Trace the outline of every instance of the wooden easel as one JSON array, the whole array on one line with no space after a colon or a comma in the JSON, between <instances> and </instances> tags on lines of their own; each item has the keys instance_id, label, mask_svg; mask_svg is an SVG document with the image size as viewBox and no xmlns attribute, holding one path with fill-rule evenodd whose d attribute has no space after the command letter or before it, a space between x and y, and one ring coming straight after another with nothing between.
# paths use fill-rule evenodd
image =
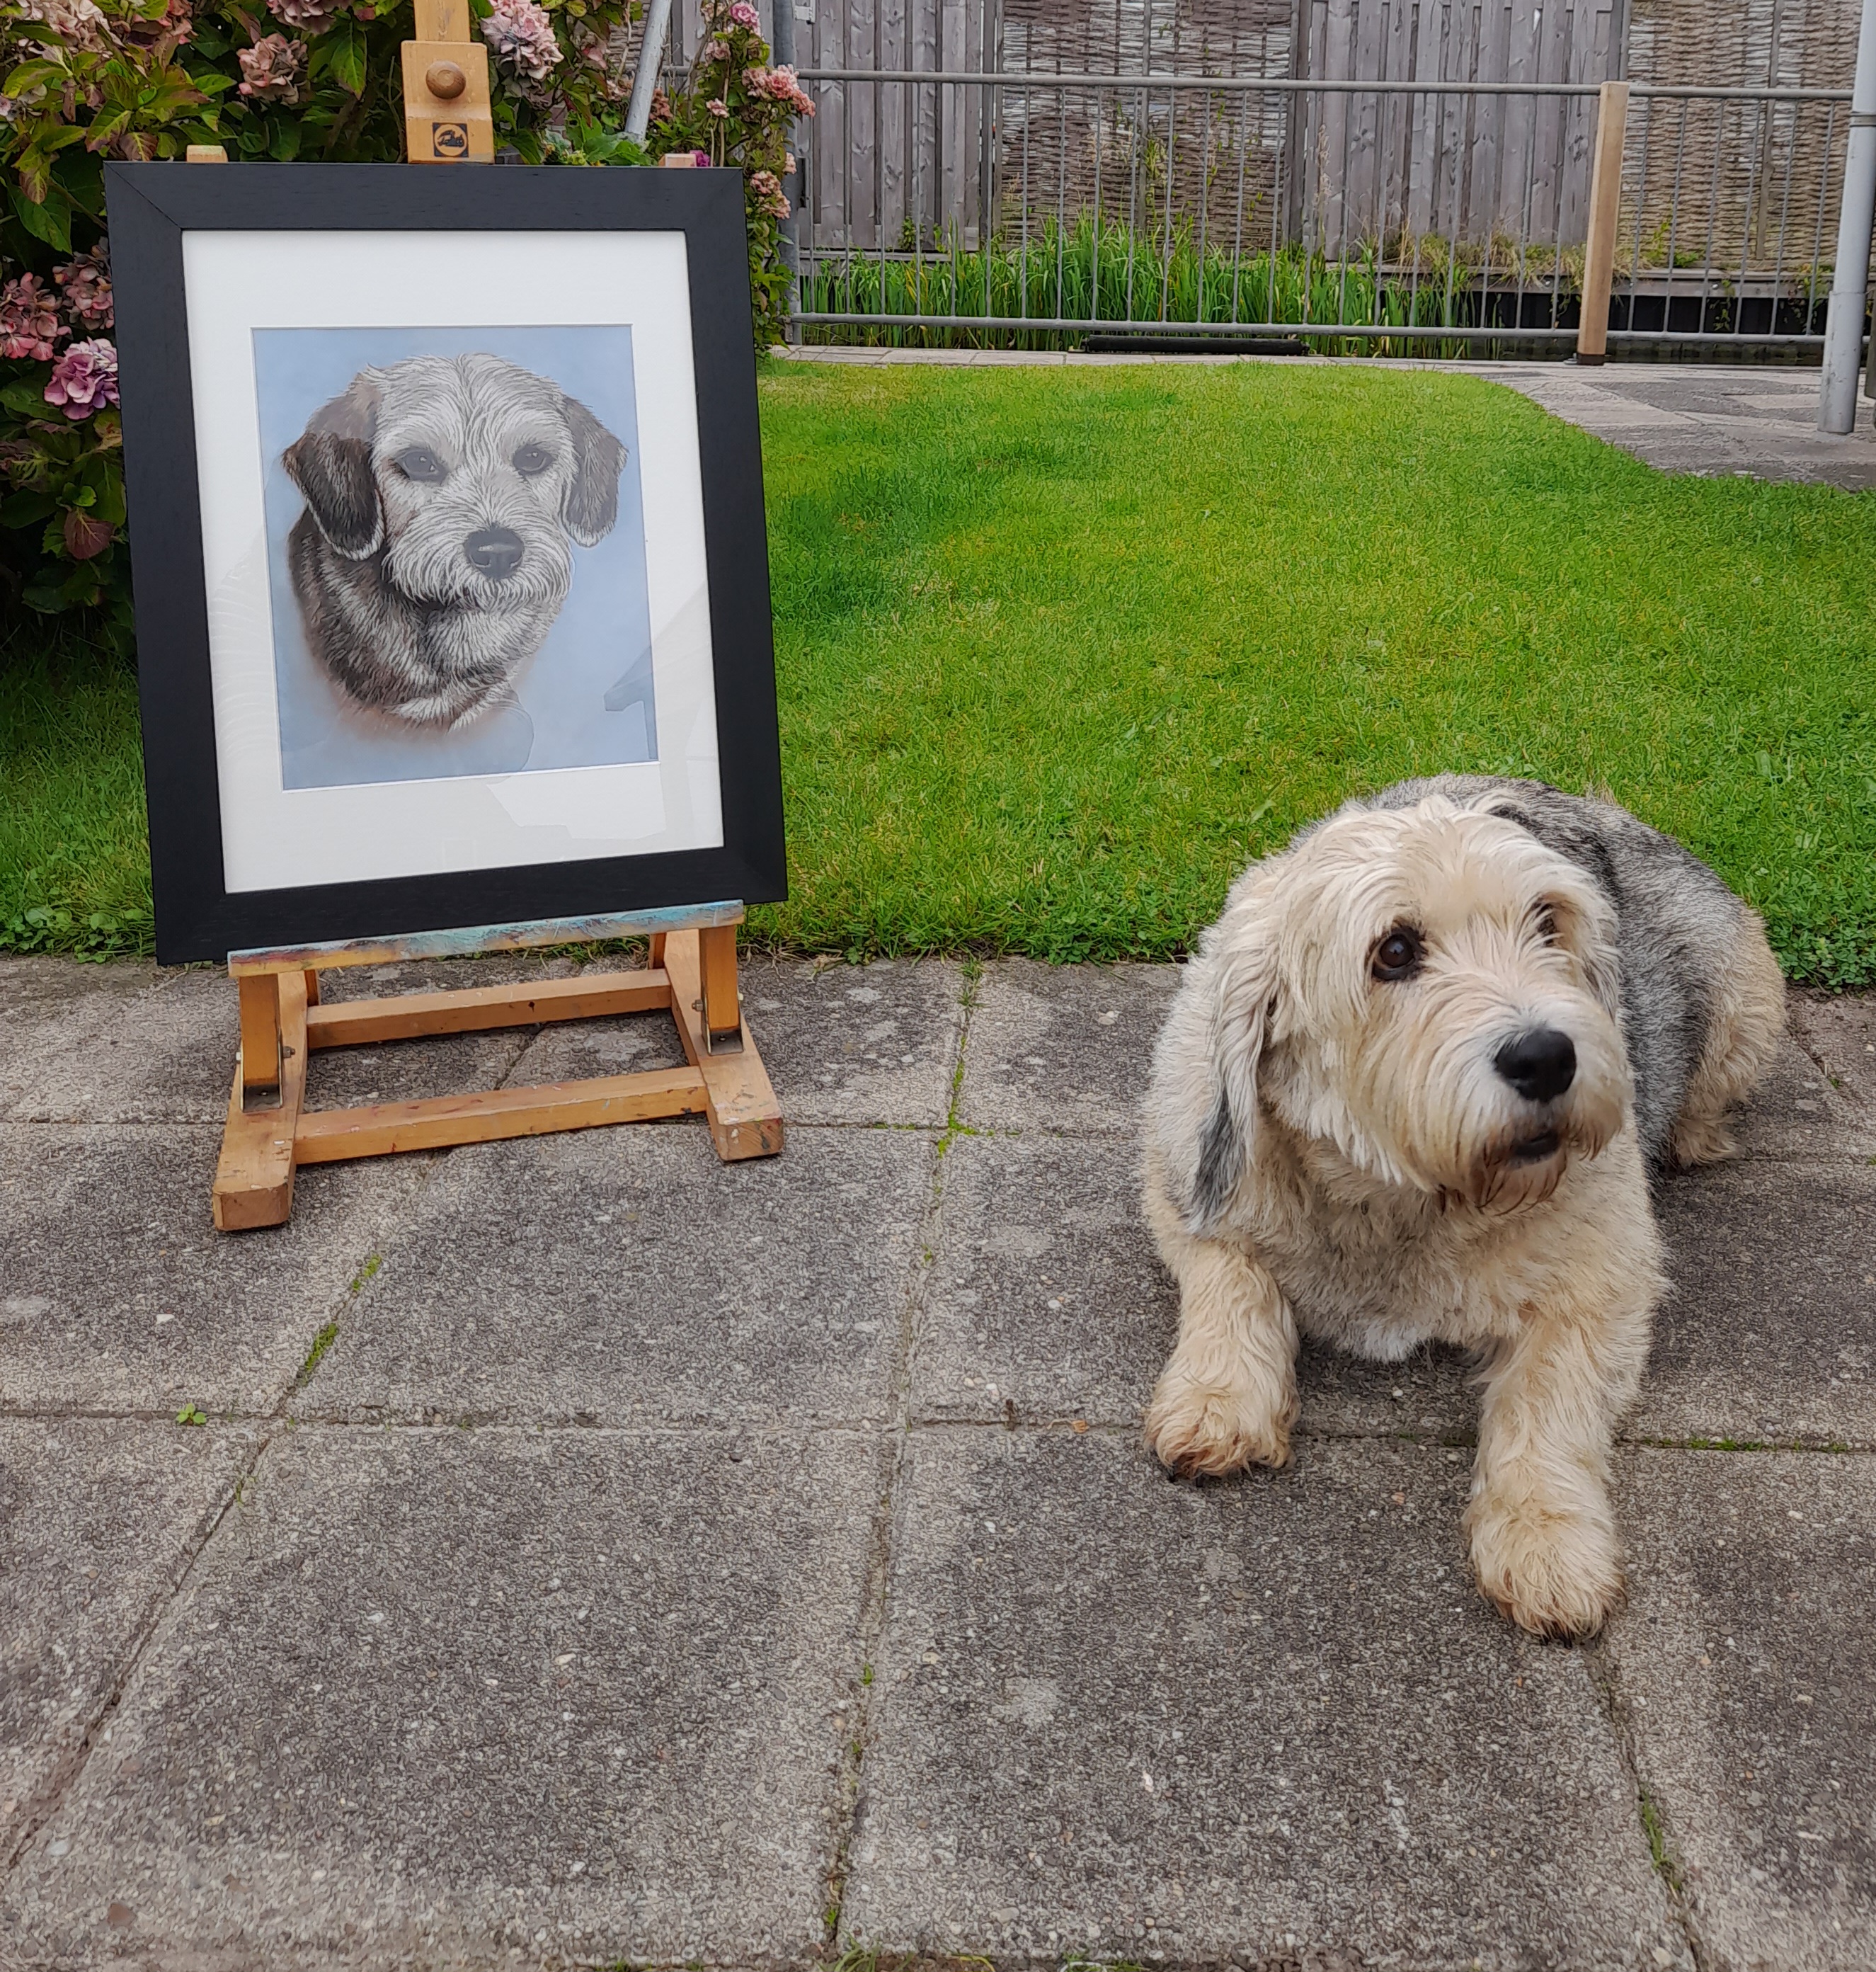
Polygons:
<instances>
[{"instance_id":1,"label":"wooden easel","mask_svg":"<svg viewBox=\"0 0 1876 1972\"><path fill-rule=\"evenodd\" d=\"M735 942L742 905L727 903L677 912L650 912L230 954L229 968L240 991L240 1045L213 1197L214 1225L228 1232L285 1223L291 1210L295 1171L302 1165L684 1115L705 1115L717 1154L726 1161L776 1154L783 1147L783 1122L773 1089L741 1014ZM304 1105L308 1056L311 1050L664 1010L675 1018L687 1066L419 1100L308 1112ZM651 937L650 968L558 980L321 1004L318 975L327 968L475 955L635 935Z\"/></svg>"}]
</instances>

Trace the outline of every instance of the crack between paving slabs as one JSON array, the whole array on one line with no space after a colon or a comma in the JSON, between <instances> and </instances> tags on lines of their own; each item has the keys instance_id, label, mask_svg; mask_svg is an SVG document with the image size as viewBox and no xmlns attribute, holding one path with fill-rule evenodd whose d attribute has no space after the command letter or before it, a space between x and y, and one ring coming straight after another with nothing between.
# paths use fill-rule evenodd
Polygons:
<instances>
[{"instance_id":1,"label":"crack between paving slabs","mask_svg":"<svg viewBox=\"0 0 1876 1972\"><path fill-rule=\"evenodd\" d=\"M915 1353L930 1281L935 1272L946 1154L963 1130L958 1115L980 965L967 959L945 1125L933 1147L931 1183L902 1313L894 1374L892 1416L885 1433L884 1483L869 1537L866 1579L859 1630L861 1667L851 1699L840 1765L834 1843L824 1879L823 1948L831 1951L837 1944L851 1859L863 1812L861 1770L871 1731L874 1664L885 1633L895 1525L902 1496L901 1484L910 1441L911 1407Z\"/></svg>"},{"instance_id":2,"label":"crack between paving slabs","mask_svg":"<svg viewBox=\"0 0 1876 1972\"><path fill-rule=\"evenodd\" d=\"M10 1872L41 1829L56 1816L73 1794L162 1622L181 1599L201 1558L230 1510L237 1503L272 1440L272 1431L257 1431L250 1453L220 1499L204 1514L166 1594L159 1588L134 1636L120 1671L112 1680L75 1749L30 1796L11 1846L0 1856L0 1868Z\"/></svg>"},{"instance_id":3,"label":"crack between paving slabs","mask_svg":"<svg viewBox=\"0 0 1876 1972\"><path fill-rule=\"evenodd\" d=\"M1605 1632L1580 1647L1590 1683L1600 1701L1610 1727L1621 1768L1633 1794L1635 1825L1647 1850L1653 1869L1661 1882L1670 1918L1680 1931L1697 1972L1712 1972L1716 1964L1701 1932L1685 1884L1684 1870L1660 1803L1648 1790L1629 1726L1629 1711Z\"/></svg>"}]
</instances>

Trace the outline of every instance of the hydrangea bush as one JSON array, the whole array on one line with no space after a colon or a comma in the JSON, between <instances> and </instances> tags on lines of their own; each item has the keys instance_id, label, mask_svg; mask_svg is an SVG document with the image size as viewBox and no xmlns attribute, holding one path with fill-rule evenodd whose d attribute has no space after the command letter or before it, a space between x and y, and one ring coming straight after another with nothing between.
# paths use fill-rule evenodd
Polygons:
<instances>
[{"instance_id":1,"label":"hydrangea bush","mask_svg":"<svg viewBox=\"0 0 1876 1972\"><path fill-rule=\"evenodd\" d=\"M409 0L0 0L0 612L77 615L95 640L127 651L130 619L113 312L102 186L105 160L178 158L189 143L221 143L233 159L395 161L403 155L399 44L414 33ZM747 0L710 0L708 39L682 89L657 97L646 144L635 145L623 132L639 0L470 0L491 54L497 147L527 163L641 164L686 149L745 172L759 347L774 339L785 317L787 277L778 257L788 126L811 109L788 70L772 70Z\"/></svg>"}]
</instances>

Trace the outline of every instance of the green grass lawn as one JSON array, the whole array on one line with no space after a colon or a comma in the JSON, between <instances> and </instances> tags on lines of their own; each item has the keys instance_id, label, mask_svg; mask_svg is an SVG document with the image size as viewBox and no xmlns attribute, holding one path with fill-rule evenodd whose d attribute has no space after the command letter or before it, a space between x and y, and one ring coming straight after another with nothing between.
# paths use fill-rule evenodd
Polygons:
<instances>
[{"instance_id":1,"label":"green grass lawn","mask_svg":"<svg viewBox=\"0 0 1876 1972\"><path fill-rule=\"evenodd\" d=\"M1840 984L1876 980L1876 507L1829 489L1666 478L1483 382L1440 373L1301 367L861 370L774 365L762 390L793 896L759 916L759 932L799 948L860 952L973 948L1063 958L1171 955L1215 912L1233 872L1352 791L1446 768L1534 775L1574 789L1596 782L1703 854L1763 912L1790 972ZM129 685L28 662L0 681L0 924L34 905L113 919L147 902Z\"/></svg>"}]
</instances>

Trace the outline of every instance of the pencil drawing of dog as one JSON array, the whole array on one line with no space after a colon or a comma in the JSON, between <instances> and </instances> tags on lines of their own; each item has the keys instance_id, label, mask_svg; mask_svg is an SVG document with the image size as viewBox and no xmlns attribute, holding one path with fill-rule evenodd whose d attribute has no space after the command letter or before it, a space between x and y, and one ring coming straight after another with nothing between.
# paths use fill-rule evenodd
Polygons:
<instances>
[{"instance_id":1,"label":"pencil drawing of dog","mask_svg":"<svg viewBox=\"0 0 1876 1972\"><path fill-rule=\"evenodd\" d=\"M590 547L615 526L625 447L589 411L551 381L491 354L418 358L361 371L342 395L318 410L282 461L307 503L288 540L290 573L312 652L344 696L356 706L422 727L462 726L507 697L514 674L538 651L568 594L573 571L569 540Z\"/></svg>"},{"instance_id":2,"label":"pencil drawing of dog","mask_svg":"<svg viewBox=\"0 0 1876 1972\"><path fill-rule=\"evenodd\" d=\"M1783 982L1759 919L1693 856L1607 800L1574 798L1534 782L1445 775L1355 800L1241 875L1190 965L1158 1043L1147 1115L1144 1204L1155 1241L1181 1292L1179 1337L1147 1413L1147 1441L1166 1466L1190 1474L1284 1464L1298 1408L1294 1365L1300 1330L1384 1362L1435 1339L1476 1351L1483 1406L1466 1526L1480 1587L1503 1613L1535 1634L1593 1634L1621 1594L1621 1556L1607 1487L1613 1431L1638 1386L1664 1275L1649 1181L1663 1166L1713 1162L1731 1151L1724 1112L1758 1082L1784 1024Z\"/></svg>"}]
</instances>

